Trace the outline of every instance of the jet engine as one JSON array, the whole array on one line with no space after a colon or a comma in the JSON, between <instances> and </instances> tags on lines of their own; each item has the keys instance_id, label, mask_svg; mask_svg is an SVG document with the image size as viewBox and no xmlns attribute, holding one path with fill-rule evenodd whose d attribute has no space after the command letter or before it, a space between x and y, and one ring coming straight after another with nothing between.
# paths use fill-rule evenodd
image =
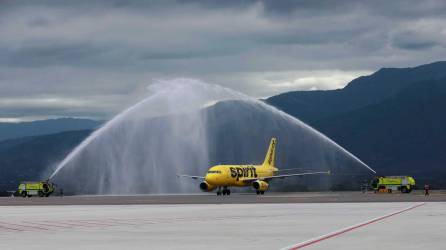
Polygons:
<instances>
[{"instance_id":1,"label":"jet engine","mask_svg":"<svg viewBox=\"0 0 446 250\"><path fill-rule=\"evenodd\" d=\"M257 190L258 191L263 191L263 192L267 190L269 186L269 184L265 181L257 180L252 183L253 188Z\"/></svg>"},{"instance_id":2,"label":"jet engine","mask_svg":"<svg viewBox=\"0 0 446 250\"><path fill-rule=\"evenodd\" d=\"M216 188L205 181L202 182L201 182L199 186L201 190L206 192L211 191Z\"/></svg>"}]
</instances>

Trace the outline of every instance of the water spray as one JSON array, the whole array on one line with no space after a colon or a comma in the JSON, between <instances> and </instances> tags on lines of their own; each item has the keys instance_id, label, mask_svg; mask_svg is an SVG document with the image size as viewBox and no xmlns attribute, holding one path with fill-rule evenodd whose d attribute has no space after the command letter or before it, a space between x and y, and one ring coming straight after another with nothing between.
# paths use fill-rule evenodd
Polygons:
<instances>
[{"instance_id":1,"label":"water spray","mask_svg":"<svg viewBox=\"0 0 446 250\"><path fill-rule=\"evenodd\" d=\"M149 96L119 114L95 131L83 141L60 162L49 178L75 190L75 192L100 193L107 193L111 194L189 192L197 189L194 185L183 182L179 183L172 177L179 173L194 173L201 174L212 164L219 162L250 162L257 159L259 154L263 154L265 141L274 136L278 136L283 149L282 160L284 165L292 162L304 166L306 162L316 168L324 167L329 171L333 165L342 166L346 164L363 166L367 171L376 172L355 156L327 137L301 121L265 103L224 87L189 79L178 79L167 81L159 81L149 86Z\"/></svg>"}]
</instances>

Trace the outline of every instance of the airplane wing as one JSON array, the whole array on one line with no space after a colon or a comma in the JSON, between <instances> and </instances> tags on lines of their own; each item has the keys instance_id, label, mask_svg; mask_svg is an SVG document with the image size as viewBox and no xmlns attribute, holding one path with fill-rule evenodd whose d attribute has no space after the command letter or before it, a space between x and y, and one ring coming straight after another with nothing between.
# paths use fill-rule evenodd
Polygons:
<instances>
[{"instance_id":1,"label":"airplane wing","mask_svg":"<svg viewBox=\"0 0 446 250\"><path fill-rule=\"evenodd\" d=\"M282 179L287 177L300 176L308 175L323 174L331 174L330 170L325 172L308 172L304 173L288 174L279 175L269 176L257 178L246 178L240 179L246 182L269 179L280 178Z\"/></svg>"},{"instance_id":2,"label":"airplane wing","mask_svg":"<svg viewBox=\"0 0 446 250\"><path fill-rule=\"evenodd\" d=\"M304 173L288 174L278 175L267 177L263 177L261 178L268 179L279 178L283 178L295 176L313 175L316 174L330 174L330 171L325 171L327 172L310 172Z\"/></svg>"},{"instance_id":3,"label":"airplane wing","mask_svg":"<svg viewBox=\"0 0 446 250\"><path fill-rule=\"evenodd\" d=\"M292 171L290 170L301 170L302 172L303 168L290 168L288 169L279 169L276 171L275 172Z\"/></svg>"},{"instance_id":4,"label":"airplane wing","mask_svg":"<svg viewBox=\"0 0 446 250\"><path fill-rule=\"evenodd\" d=\"M177 177L185 177L195 179L204 179L206 178L202 176L198 176L186 175L177 175Z\"/></svg>"}]
</instances>

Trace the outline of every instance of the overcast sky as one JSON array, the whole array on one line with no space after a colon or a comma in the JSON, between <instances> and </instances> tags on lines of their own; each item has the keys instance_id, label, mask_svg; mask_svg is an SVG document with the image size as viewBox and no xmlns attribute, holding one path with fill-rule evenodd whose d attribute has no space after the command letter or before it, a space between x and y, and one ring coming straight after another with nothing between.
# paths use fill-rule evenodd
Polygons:
<instances>
[{"instance_id":1,"label":"overcast sky","mask_svg":"<svg viewBox=\"0 0 446 250\"><path fill-rule=\"evenodd\" d=\"M371 73L382 67L408 67L446 59L446 4L444 0L420 1L336 1L279 1L230 1L226 0L200 1L19 1L0 0L0 121L12 121L67 116L107 119L144 96L146 87L155 80L181 77L194 78L228 87L255 97L265 97L292 90L334 89L342 87L354 78Z\"/></svg>"}]
</instances>

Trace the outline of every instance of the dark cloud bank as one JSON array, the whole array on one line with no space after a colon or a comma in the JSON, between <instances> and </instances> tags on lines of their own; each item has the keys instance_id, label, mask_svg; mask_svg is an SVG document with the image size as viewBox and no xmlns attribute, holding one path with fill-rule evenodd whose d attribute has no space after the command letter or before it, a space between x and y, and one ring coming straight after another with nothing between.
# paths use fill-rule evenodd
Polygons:
<instances>
[{"instance_id":1,"label":"dark cloud bank","mask_svg":"<svg viewBox=\"0 0 446 250\"><path fill-rule=\"evenodd\" d=\"M286 91L300 89L330 89L342 87L350 80L362 74L367 74L382 67L407 67L444 59L446 54L446 3L441 1L238 1L0 1L0 119L33 116L77 116L106 118L143 96L145 87L155 79L163 78L188 77L226 86L256 97L263 97Z\"/></svg>"}]
</instances>

